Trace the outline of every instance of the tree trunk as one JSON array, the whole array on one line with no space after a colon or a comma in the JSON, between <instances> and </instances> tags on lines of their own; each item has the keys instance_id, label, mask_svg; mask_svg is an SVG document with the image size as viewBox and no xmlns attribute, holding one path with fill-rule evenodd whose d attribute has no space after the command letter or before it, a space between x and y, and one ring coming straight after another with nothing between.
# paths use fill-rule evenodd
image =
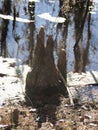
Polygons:
<instances>
[{"instance_id":1,"label":"tree trunk","mask_svg":"<svg viewBox=\"0 0 98 130\"><path fill-rule=\"evenodd\" d=\"M51 104L53 101L54 100L50 97L53 97L55 95L57 96L62 94L67 96L68 94L66 88L60 78L54 62L53 52L54 42L51 35L48 36L46 48L44 45L44 28L41 28L39 34L37 36L37 42L34 54L33 62L33 66L32 71L28 73L26 80L26 99L27 103L31 103L30 102L34 105L37 105L46 104L50 102ZM58 61L61 63L61 60ZM59 63L59 67L60 69L60 65ZM61 69L63 68L61 65ZM61 58L61 53L60 56ZM65 66L65 61L64 64Z\"/></svg>"}]
</instances>

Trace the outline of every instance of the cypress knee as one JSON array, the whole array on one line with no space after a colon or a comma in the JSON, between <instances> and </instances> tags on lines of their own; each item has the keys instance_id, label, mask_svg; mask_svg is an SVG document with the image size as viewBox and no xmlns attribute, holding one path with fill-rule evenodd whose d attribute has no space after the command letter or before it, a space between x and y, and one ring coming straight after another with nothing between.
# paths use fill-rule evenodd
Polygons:
<instances>
[{"instance_id":1,"label":"cypress knee","mask_svg":"<svg viewBox=\"0 0 98 130\"><path fill-rule=\"evenodd\" d=\"M52 96L59 93L61 88L59 80L58 72L57 71L54 61L53 53L54 43L53 39L51 35L48 36L46 48L44 45L44 29L43 26L40 30L38 35L37 36L37 40L36 47L34 53L33 62L33 66L32 71L28 73L26 80L26 99L27 103L33 102L31 103L38 105L43 103L48 103L48 99Z\"/></svg>"}]
</instances>

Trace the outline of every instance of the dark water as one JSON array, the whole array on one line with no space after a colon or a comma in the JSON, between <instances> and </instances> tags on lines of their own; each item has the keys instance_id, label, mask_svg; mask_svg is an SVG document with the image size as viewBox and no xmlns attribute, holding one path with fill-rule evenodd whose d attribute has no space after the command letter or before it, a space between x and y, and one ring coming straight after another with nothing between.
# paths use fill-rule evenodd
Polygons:
<instances>
[{"instance_id":1,"label":"dark water","mask_svg":"<svg viewBox=\"0 0 98 130\"><path fill-rule=\"evenodd\" d=\"M32 65L32 61L34 49L36 45L36 36L41 26L44 26L45 32L45 42L48 36L48 35L52 34L53 35L54 43L54 53L55 63L57 62L59 49L62 47L66 50L67 67L67 71L74 71L79 72L89 70L94 70L98 71L98 34L98 4L97 0L94 0L92 4L88 6L86 2L87 6L83 7L79 6L73 7L71 8L70 12L65 10L65 15L61 13L60 3L59 0L40 0L35 2L31 2L27 0L17 0L13 1L9 0L2 0L0 3L0 56L14 58L18 58L22 60L17 62L19 62L19 64L27 64ZM64 23L60 23L54 22L49 19L48 18L47 14L52 16L53 17L61 16L62 17L67 19ZM44 14L45 18L41 18L42 14ZM90 11L89 8L93 8Z\"/></svg>"}]
</instances>

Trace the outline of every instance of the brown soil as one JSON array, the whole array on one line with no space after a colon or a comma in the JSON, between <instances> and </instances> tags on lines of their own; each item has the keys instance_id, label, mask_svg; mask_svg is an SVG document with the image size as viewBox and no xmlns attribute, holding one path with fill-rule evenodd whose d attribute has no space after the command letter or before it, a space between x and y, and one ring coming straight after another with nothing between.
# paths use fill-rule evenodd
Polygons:
<instances>
[{"instance_id":1,"label":"brown soil","mask_svg":"<svg viewBox=\"0 0 98 130\"><path fill-rule=\"evenodd\" d=\"M97 106L96 106L93 104L86 104L88 103L82 104L75 104L75 106L71 106L69 103L69 99L67 98L61 97L60 100L60 105L52 104L53 105L47 104L38 108L34 108L29 106L26 106L25 103L21 102L17 103L18 104L14 103L12 104L10 101L8 105L5 105L0 108L0 128L1 126L3 130L25 130L98 130L98 111Z\"/></svg>"}]
</instances>

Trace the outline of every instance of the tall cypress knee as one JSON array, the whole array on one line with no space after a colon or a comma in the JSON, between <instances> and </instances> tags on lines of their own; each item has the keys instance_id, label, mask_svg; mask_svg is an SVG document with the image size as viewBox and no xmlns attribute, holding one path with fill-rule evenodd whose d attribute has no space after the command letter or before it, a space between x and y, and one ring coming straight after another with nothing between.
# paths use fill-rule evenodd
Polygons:
<instances>
[{"instance_id":1,"label":"tall cypress knee","mask_svg":"<svg viewBox=\"0 0 98 130\"><path fill-rule=\"evenodd\" d=\"M54 95L59 93L61 88L59 80L59 76L54 62L53 51L54 47L54 43L53 39L51 35L48 36L46 48L44 45L44 28L41 28L38 35L37 36L37 40L36 47L34 52L33 63L32 71L28 73L26 80L26 100L28 104L29 102L29 101L37 105L38 104L47 103L49 98Z\"/></svg>"}]
</instances>

